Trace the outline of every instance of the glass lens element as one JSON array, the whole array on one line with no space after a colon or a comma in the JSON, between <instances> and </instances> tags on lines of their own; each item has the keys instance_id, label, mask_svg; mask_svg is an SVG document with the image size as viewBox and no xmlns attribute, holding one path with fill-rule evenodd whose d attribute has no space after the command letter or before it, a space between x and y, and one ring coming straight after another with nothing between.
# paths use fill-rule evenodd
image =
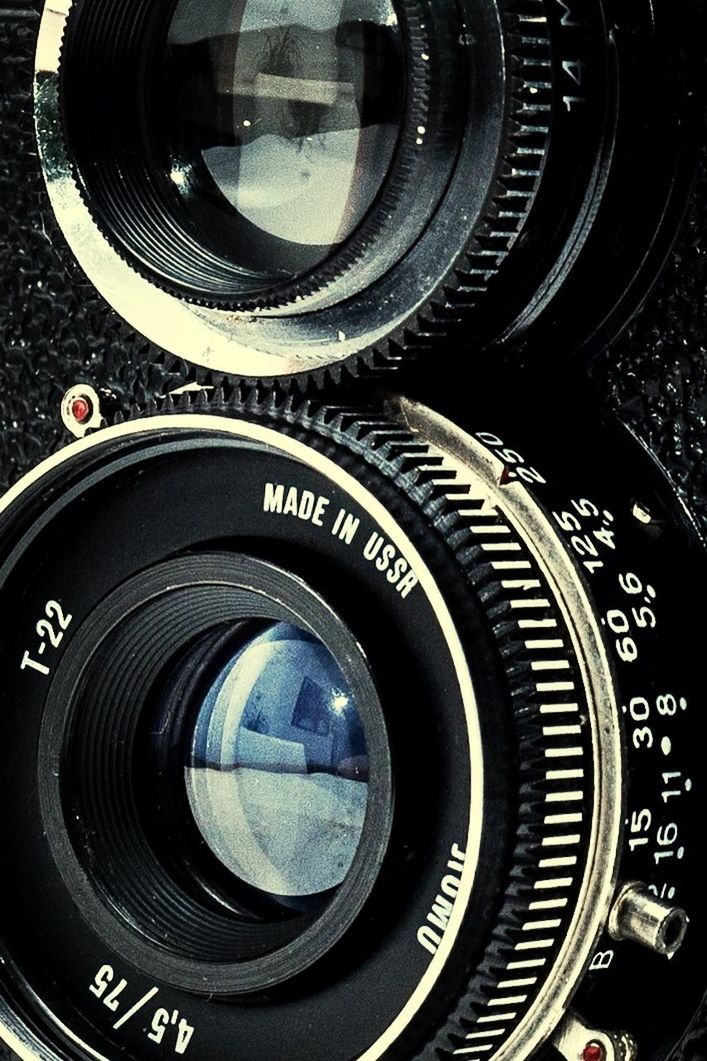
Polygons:
<instances>
[{"instance_id":1,"label":"glass lens element","mask_svg":"<svg viewBox=\"0 0 707 1061\"><path fill-rule=\"evenodd\" d=\"M294 626L278 623L243 644L219 674L200 707L185 775L192 813L206 843L223 864L247 884L276 897L308 897L326 892L341 884L349 872L362 837L368 799L368 758L366 740L356 703L336 661L323 643Z\"/></svg>"},{"instance_id":2,"label":"glass lens element","mask_svg":"<svg viewBox=\"0 0 707 1061\"><path fill-rule=\"evenodd\" d=\"M245 268L283 282L319 265L354 232L374 202L391 165L403 118L404 63L397 19L391 0L316 0L179 0L168 32L164 106L166 123L171 132L171 176L181 195L195 211L200 228L211 225L212 242L231 240L231 256ZM225 216L230 231L222 231Z\"/></svg>"}]
</instances>

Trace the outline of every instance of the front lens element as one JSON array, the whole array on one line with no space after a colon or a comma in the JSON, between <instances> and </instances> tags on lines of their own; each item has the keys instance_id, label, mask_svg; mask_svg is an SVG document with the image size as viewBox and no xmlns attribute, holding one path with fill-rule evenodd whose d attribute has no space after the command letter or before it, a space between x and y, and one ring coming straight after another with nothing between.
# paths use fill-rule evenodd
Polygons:
<instances>
[{"instance_id":1,"label":"front lens element","mask_svg":"<svg viewBox=\"0 0 707 1061\"><path fill-rule=\"evenodd\" d=\"M191 991L213 990L228 996L273 988L313 967L340 942L378 886L393 827L392 764L385 721L374 678L357 638L318 593L295 574L244 554L199 552L157 564L115 587L110 600L91 613L73 659L47 718L47 736L62 765L47 772L51 787L44 804L49 833L65 842L62 870L78 903L109 945L120 935L126 953L152 975Z\"/></svg>"},{"instance_id":2,"label":"front lens element","mask_svg":"<svg viewBox=\"0 0 707 1061\"><path fill-rule=\"evenodd\" d=\"M275 897L301 897L317 895L338 887L348 874L362 838L368 799L368 751L362 723L353 695L334 658L322 642L292 625L277 622L239 647L218 674L198 710L186 772L187 789L194 818L207 845L226 867L248 884Z\"/></svg>"},{"instance_id":3,"label":"front lens element","mask_svg":"<svg viewBox=\"0 0 707 1061\"><path fill-rule=\"evenodd\" d=\"M262 276L263 287L286 283L322 264L358 227L377 198L391 166L401 126L404 101L402 49L395 12L390 0L329 0L314 4L309 0L220 0L205 6L192 0L179 0L168 31L163 88L163 127L168 133L166 167L203 238L248 272Z\"/></svg>"}]
</instances>

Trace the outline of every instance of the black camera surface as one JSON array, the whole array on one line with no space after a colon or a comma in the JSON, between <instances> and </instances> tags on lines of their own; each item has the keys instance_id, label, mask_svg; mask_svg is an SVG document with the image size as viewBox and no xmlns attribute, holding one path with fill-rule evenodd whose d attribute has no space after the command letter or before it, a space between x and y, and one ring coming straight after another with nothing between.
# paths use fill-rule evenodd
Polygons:
<instances>
[{"instance_id":1,"label":"black camera surface","mask_svg":"<svg viewBox=\"0 0 707 1061\"><path fill-rule=\"evenodd\" d=\"M10 0L0 10L0 613L0 1034L9 1058L239 1061L527 1061L699 1061L707 1049L703 835L707 804L703 643L707 524L705 291L704 10L700 2L581 0L209 0Z\"/></svg>"}]
</instances>

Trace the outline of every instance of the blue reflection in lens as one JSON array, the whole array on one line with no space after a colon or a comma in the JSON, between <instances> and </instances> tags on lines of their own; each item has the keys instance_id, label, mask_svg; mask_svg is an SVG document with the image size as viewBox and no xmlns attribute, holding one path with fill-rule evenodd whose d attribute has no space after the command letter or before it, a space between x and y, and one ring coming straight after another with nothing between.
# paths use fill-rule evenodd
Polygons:
<instances>
[{"instance_id":1,"label":"blue reflection in lens","mask_svg":"<svg viewBox=\"0 0 707 1061\"><path fill-rule=\"evenodd\" d=\"M253 887L280 897L313 896L342 884L351 867L362 836L368 798L368 759L365 735L354 697L337 663L323 643L298 628L278 622L242 646L217 677L199 712L185 778L194 818L209 848L233 873Z\"/></svg>"}]
</instances>

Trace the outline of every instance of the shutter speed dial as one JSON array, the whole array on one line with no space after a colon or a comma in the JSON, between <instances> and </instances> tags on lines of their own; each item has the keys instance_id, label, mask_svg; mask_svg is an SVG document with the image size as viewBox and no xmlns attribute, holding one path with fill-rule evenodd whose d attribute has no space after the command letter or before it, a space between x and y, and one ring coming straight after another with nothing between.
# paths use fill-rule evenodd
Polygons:
<instances>
[{"instance_id":1,"label":"shutter speed dial","mask_svg":"<svg viewBox=\"0 0 707 1061\"><path fill-rule=\"evenodd\" d=\"M46 1041L66 1027L101 1056L147 1057L141 1026L106 1008L76 970L110 971L133 1002L158 989L163 1010L188 1016L191 1058L312 1056L315 1060L521 1061L537 1050L557 1051L569 1061L625 1061L662 1056L663 1044L681 1040L701 1002L694 974L706 933L699 890L700 828L705 808L697 633L686 619L705 578L689 520L660 470L622 429L592 426L519 410L441 415L413 401L383 395L367 413L306 402L216 392L178 395L167 409L88 435L8 495L0 544L9 566L4 593L23 585L23 609L2 659L41 659L22 639L48 577L35 558L50 556L52 597L73 620L55 654L6 676L24 715L0 733L7 760L0 798L33 790L17 773L36 769L15 745L42 749L40 798L3 826L7 851L26 849L27 872L10 897L19 909L39 888L52 892L52 920L34 906L37 940L6 925L5 961L16 973L28 1011L38 995L58 1020ZM169 764L178 753L205 667L209 724L217 733L227 675L238 673L240 647L287 643L292 628L328 649L348 690L332 693L332 718L355 702L361 721L350 724L342 764L351 808L368 792L369 812L362 816L337 890L308 898L256 895L192 843ZM325 724L301 692L292 715L321 762ZM170 739L157 749L156 800L128 787L150 770L156 730ZM145 531L139 564L120 543L136 518ZM261 714L248 740L263 764L270 726ZM91 915L79 923L58 915L77 904ZM299 782L287 772L288 812ZM168 651L171 677L165 685L160 660ZM179 687L178 710L163 694ZM273 806L280 771L264 805ZM608 461L624 474L602 475ZM76 563L91 576L76 582Z\"/></svg>"},{"instance_id":2,"label":"shutter speed dial","mask_svg":"<svg viewBox=\"0 0 707 1061\"><path fill-rule=\"evenodd\" d=\"M532 594L511 603L524 617L518 625L534 631L525 645L540 654L531 665L539 681L543 734L560 736L560 748L546 748L546 778L561 779L560 791L547 794L545 822L558 823L563 837L543 837L540 867L551 870L560 887L581 865L595 889L589 902L600 901L600 881L618 880L604 932L611 945L590 954L586 979L575 981L577 1011L568 1011L550 1041L570 1061L625 1061L651 1054L651 1034L641 1034L647 990L640 970L647 947L652 991L663 1000L655 1025L665 1035L665 998L682 980L675 967L683 949L694 956L704 930L686 863L699 857L695 847L701 768L689 746L689 732L698 740L703 728L694 711L700 681L689 663L696 642L686 620L690 606L684 597L688 578L704 579L703 563L685 513L655 464L640 453L640 446L607 424L592 457L583 462L574 441L582 438L582 423L534 418L527 452L515 441L523 438L523 412L507 411L508 431L476 433L473 438L423 407L403 400L395 415L421 434L455 467L457 488L473 468L485 482L490 505L504 513L547 574L538 595L549 594L570 623L545 618ZM503 988L452 1053L477 1060L510 1054L501 1044L502 1009L514 1010L539 970L545 975L553 957L548 942L532 938L533 927L554 925L565 900L544 896L544 881L535 883L542 897L530 905L541 919L529 923L499 986ZM591 688L598 689L598 726L593 735L594 829L604 827L614 847L591 864L592 851L582 848L583 809L579 792L587 776L579 747ZM521 551L512 556L513 546L495 544L493 565L503 573L502 584L530 590L533 576ZM565 630L581 644L582 678L575 684L569 666L557 659ZM614 488L610 497L601 470L602 460L625 461L625 496ZM611 778L611 759L603 759L617 715L622 719L620 777ZM569 557L588 596L568 594L562 571ZM565 940L558 970L587 940L586 929ZM536 1020L553 1009L553 975L548 976ZM699 985L691 986L692 997L680 1006L685 1029L699 1001ZM631 979L604 1010L599 1002L619 987L619 968L631 969ZM689 981L697 960L682 954L682 976ZM598 623L600 647L586 639L591 624ZM666 629L672 611L679 633L674 643ZM612 814L623 801L624 813L612 835ZM532 1016L521 1028L526 1041L533 1024ZM609 675L596 665L605 652ZM630 879L640 866L642 879ZM465 422L454 408L454 421Z\"/></svg>"}]
</instances>

